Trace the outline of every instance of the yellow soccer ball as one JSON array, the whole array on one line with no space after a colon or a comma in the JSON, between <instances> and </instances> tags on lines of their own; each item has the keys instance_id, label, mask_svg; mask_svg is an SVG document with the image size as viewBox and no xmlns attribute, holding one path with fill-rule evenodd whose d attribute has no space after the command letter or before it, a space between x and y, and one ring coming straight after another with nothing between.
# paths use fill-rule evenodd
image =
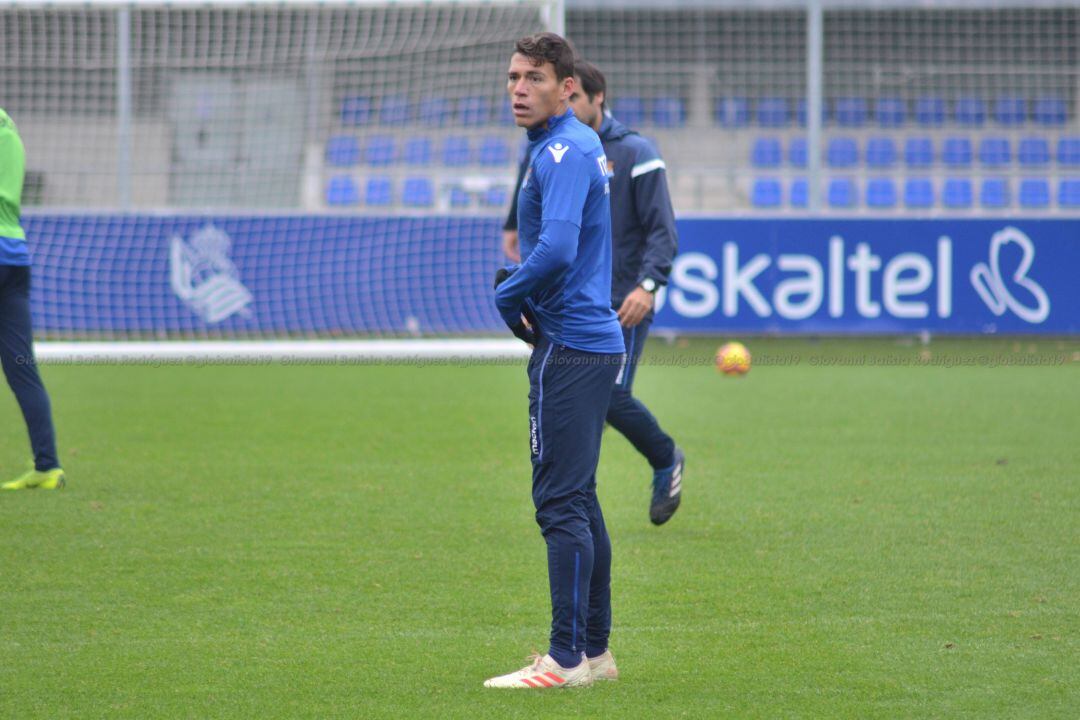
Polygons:
<instances>
[{"instance_id":1,"label":"yellow soccer ball","mask_svg":"<svg viewBox=\"0 0 1080 720\"><path fill-rule=\"evenodd\" d=\"M751 365L751 355L745 346L738 342L728 342L721 346L717 351L715 359L717 369L727 375L740 376L749 372Z\"/></svg>"}]
</instances>

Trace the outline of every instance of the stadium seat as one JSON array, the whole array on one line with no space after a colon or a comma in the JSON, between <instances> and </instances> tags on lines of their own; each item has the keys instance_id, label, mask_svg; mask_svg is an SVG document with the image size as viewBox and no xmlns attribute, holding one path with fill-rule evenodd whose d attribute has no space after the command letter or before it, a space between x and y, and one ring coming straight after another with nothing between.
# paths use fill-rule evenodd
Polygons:
<instances>
[{"instance_id":1,"label":"stadium seat","mask_svg":"<svg viewBox=\"0 0 1080 720\"><path fill-rule=\"evenodd\" d=\"M451 208L467 208L471 202L470 194L465 190L459 186L452 186L449 192L449 203Z\"/></svg>"},{"instance_id":2,"label":"stadium seat","mask_svg":"<svg viewBox=\"0 0 1080 720\"><path fill-rule=\"evenodd\" d=\"M777 97L766 97L758 101L757 106L757 125L764 127L784 127L788 125L790 121L788 101L786 99Z\"/></svg>"},{"instance_id":3,"label":"stadium seat","mask_svg":"<svg viewBox=\"0 0 1080 720\"><path fill-rule=\"evenodd\" d=\"M1050 160L1050 156L1049 145L1046 139L1041 137L1025 137L1020 140L1018 151L1018 158L1019 162L1022 166L1033 167L1041 167L1049 164Z\"/></svg>"},{"instance_id":4,"label":"stadium seat","mask_svg":"<svg viewBox=\"0 0 1080 720\"><path fill-rule=\"evenodd\" d=\"M866 205L871 208L880 209L895 208L897 201L895 184L891 178L878 177L869 179L867 184L866 199Z\"/></svg>"},{"instance_id":5,"label":"stadium seat","mask_svg":"<svg viewBox=\"0 0 1080 720\"><path fill-rule=\"evenodd\" d=\"M895 97L883 97L877 99L875 106L875 116L879 126L885 128L893 128L903 126L906 122L907 111L905 102L901 98Z\"/></svg>"},{"instance_id":6,"label":"stadium seat","mask_svg":"<svg viewBox=\"0 0 1080 720\"><path fill-rule=\"evenodd\" d=\"M925 127L935 127L943 125L945 120L945 102L942 98L935 96L925 96L920 98L916 101L915 118L917 123Z\"/></svg>"},{"instance_id":7,"label":"stadium seat","mask_svg":"<svg viewBox=\"0 0 1080 720\"><path fill-rule=\"evenodd\" d=\"M1067 209L1076 209L1080 208L1080 178L1067 178L1060 181L1058 189L1058 203L1059 207Z\"/></svg>"},{"instance_id":8,"label":"stadium seat","mask_svg":"<svg viewBox=\"0 0 1080 720\"><path fill-rule=\"evenodd\" d=\"M858 161L858 151L856 142L853 138L845 137L838 137L830 140L827 150L827 164L831 167L843 168L854 166Z\"/></svg>"},{"instance_id":9,"label":"stadium seat","mask_svg":"<svg viewBox=\"0 0 1080 720\"><path fill-rule=\"evenodd\" d=\"M340 117L341 125L345 127L357 127L366 125L371 122L372 108L371 98L360 96L346 96L342 101L340 112Z\"/></svg>"},{"instance_id":10,"label":"stadium seat","mask_svg":"<svg viewBox=\"0 0 1080 720\"><path fill-rule=\"evenodd\" d=\"M892 167L897 161L897 153L895 143L891 137L877 136L868 139L866 149L866 164L871 167L876 168L885 168Z\"/></svg>"},{"instance_id":11,"label":"stadium seat","mask_svg":"<svg viewBox=\"0 0 1080 720\"><path fill-rule=\"evenodd\" d=\"M480 194L480 204L485 207L503 208L508 205L509 198L509 194L506 187L501 185L496 185L489 188Z\"/></svg>"},{"instance_id":12,"label":"stadium seat","mask_svg":"<svg viewBox=\"0 0 1080 720\"><path fill-rule=\"evenodd\" d=\"M790 190L789 203L791 207L798 208L807 208L809 195L808 182L807 178L797 178L791 182Z\"/></svg>"},{"instance_id":13,"label":"stadium seat","mask_svg":"<svg viewBox=\"0 0 1080 720\"><path fill-rule=\"evenodd\" d=\"M1019 203L1021 207L1029 209L1043 209L1048 207L1050 202L1050 193L1048 180L1044 178L1028 178L1021 181L1019 191Z\"/></svg>"},{"instance_id":14,"label":"stadium seat","mask_svg":"<svg viewBox=\"0 0 1080 720\"><path fill-rule=\"evenodd\" d=\"M1056 155L1058 164L1066 166L1080 166L1080 136L1061 137L1058 142Z\"/></svg>"},{"instance_id":15,"label":"stadium seat","mask_svg":"<svg viewBox=\"0 0 1080 720\"><path fill-rule=\"evenodd\" d=\"M457 123L463 126L474 127L486 125L491 121L491 108L488 98L481 96L466 96L459 99L457 114Z\"/></svg>"},{"instance_id":16,"label":"stadium seat","mask_svg":"<svg viewBox=\"0 0 1080 720\"><path fill-rule=\"evenodd\" d=\"M424 166L431 163L432 155L432 142L430 138L426 137L412 137L407 140L403 150L403 160L407 165L418 166Z\"/></svg>"},{"instance_id":17,"label":"stadium seat","mask_svg":"<svg viewBox=\"0 0 1080 720\"><path fill-rule=\"evenodd\" d=\"M393 191L391 179L387 177L379 176L370 178L367 182L365 194L365 204L372 207L385 207L391 205L393 201Z\"/></svg>"},{"instance_id":18,"label":"stadium seat","mask_svg":"<svg viewBox=\"0 0 1080 720\"><path fill-rule=\"evenodd\" d=\"M975 127L981 126L985 123L986 117L986 109L985 104L981 98L968 96L959 98L956 102L954 113L955 120L958 124L966 126Z\"/></svg>"},{"instance_id":19,"label":"stadium seat","mask_svg":"<svg viewBox=\"0 0 1080 720\"><path fill-rule=\"evenodd\" d=\"M803 137L795 137L790 140L788 155L788 161L790 165L794 167L805 168L808 164L808 159L807 140Z\"/></svg>"},{"instance_id":20,"label":"stadium seat","mask_svg":"<svg viewBox=\"0 0 1080 720\"><path fill-rule=\"evenodd\" d=\"M613 105L613 113L616 119L632 128L641 125L645 120L646 115L644 102L641 97L628 95L616 99Z\"/></svg>"},{"instance_id":21,"label":"stadium seat","mask_svg":"<svg viewBox=\"0 0 1080 720\"><path fill-rule=\"evenodd\" d=\"M771 178L760 178L755 180L752 187L751 198L752 205L757 208L775 208L780 206L782 194L781 184L779 180Z\"/></svg>"},{"instance_id":22,"label":"stadium seat","mask_svg":"<svg viewBox=\"0 0 1080 720\"><path fill-rule=\"evenodd\" d=\"M972 147L970 139L966 137L948 137L943 141L942 152L942 160L944 164L950 167L965 167L970 166L972 159Z\"/></svg>"},{"instance_id":23,"label":"stadium seat","mask_svg":"<svg viewBox=\"0 0 1080 720\"><path fill-rule=\"evenodd\" d=\"M379 121L381 125L390 126L399 126L410 122L410 104L408 98L403 95L388 95L383 97L380 103L379 114Z\"/></svg>"},{"instance_id":24,"label":"stadium seat","mask_svg":"<svg viewBox=\"0 0 1080 720\"><path fill-rule=\"evenodd\" d=\"M658 127L665 128L672 128L681 127L685 121L685 109L682 99L675 97L658 97L653 101L652 116L653 124Z\"/></svg>"},{"instance_id":25,"label":"stadium seat","mask_svg":"<svg viewBox=\"0 0 1080 720\"><path fill-rule=\"evenodd\" d=\"M931 139L927 137L910 137L905 142L905 162L908 167L926 167L934 164L934 154L933 143Z\"/></svg>"},{"instance_id":26,"label":"stadium seat","mask_svg":"<svg viewBox=\"0 0 1080 720\"><path fill-rule=\"evenodd\" d=\"M496 104L496 124L503 126L515 126L515 119L512 108L512 103L506 98L500 98Z\"/></svg>"},{"instance_id":27,"label":"stadium seat","mask_svg":"<svg viewBox=\"0 0 1080 720\"><path fill-rule=\"evenodd\" d=\"M854 180L847 178L835 178L829 181L827 196L829 206L836 208L850 208L855 206L857 198L857 193Z\"/></svg>"},{"instance_id":28,"label":"stadium seat","mask_svg":"<svg viewBox=\"0 0 1080 720\"><path fill-rule=\"evenodd\" d=\"M752 166L760 168L768 168L779 167L782 162L782 150L780 138L770 137L761 137L754 140L751 151L751 162Z\"/></svg>"},{"instance_id":29,"label":"stadium seat","mask_svg":"<svg viewBox=\"0 0 1080 720\"><path fill-rule=\"evenodd\" d=\"M1033 117L1038 124L1046 126L1061 126L1066 124L1068 115L1065 101L1061 97L1053 96L1046 96L1036 99L1033 111Z\"/></svg>"},{"instance_id":30,"label":"stadium seat","mask_svg":"<svg viewBox=\"0 0 1080 720\"><path fill-rule=\"evenodd\" d=\"M1012 163L1011 146L1009 139L1004 137L985 137L980 141L978 154L980 163L985 166L998 167Z\"/></svg>"},{"instance_id":31,"label":"stadium seat","mask_svg":"<svg viewBox=\"0 0 1080 720\"><path fill-rule=\"evenodd\" d=\"M472 162L472 152L469 138L464 136L449 136L444 140L442 159L443 164L450 167L458 167L470 165Z\"/></svg>"},{"instance_id":32,"label":"stadium seat","mask_svg":"<svg viewBox=\"0 0 1080 720\"><path fill-rule=\"evenodd\" d=\"M717 98L715 105L715 117L718 124L726 128L740 128L745 127L749 124L750 116L749 102L744 98L738 97L729 97L727 98Z\"/></svg>"},{"instance_id":33,"label":"stadium seat","mask_svg":"<svg viewBox=\"0 0 1080 720\"><path fill-rule=\"evenodd\" d=\"M1007 179L1003 178L989 178L983 180L980 192L980 203L983 207L992 209L1008 207L1011 203L1009 184Z\"/></svg>"},{"instance_id":34,"label":"stadium seat","mask_svg":"<svg viewBox=\"0 0 1080 720\"><path fill-rule=\"evenodd\" d=\"M905 181L904 190L904 203L907 208L916 209L929 208L934 205L934 192L933 185L930 179L926 178L910 178Z\"/></svg>"},{"instance_id":35,"label":"stadium seat","mask_svg":"<svg viewBox=\"0 0 1080 720\"><path fill-rule=\"evenodd\" d=\"M952 209L963 209L970 208L973 203L973 193L972 184L970 180L966 178L947 178L944 183L942 193L942 200L944 207Z\"/></svg>"},{"instance_id":36,"label":"stadium seat","mask_svg":"<svg viewBox=\"0 0 1080 720\"><path fill-rule=\"evenodd\" d=\"M444 97L430 97L422 100L419 109L419 120L422 125L433 127L442 127L449 123L452 116L451 103L449 99Z\"/></svg>"},{"instance_id":37,"label":"stadium seat","mask_svg":"<svg viewBox=\"0 0 1080 720\"><path fill-rule=\"evenodd\" d=\"M394 163L395 151L394 138L385 134L368 137L364 152L364 160L366 164L374 166L386 166Z\"/></svg>"},{"instance_id":38,"label":"stadium seat","mask_svg":"<svg viewBox=\"0 0 1080 720\"><path fill-rule=\"evenodd\" d=\"M1027 120L1026 111L1026 103L1024 99L1016 96L1004 96L999 97L995 105L994 118L998 124L1006 126L1014 126L1023 124Z\"/></svg>"},{"instance_id":39,"label":"stadium seat","mask_svg":"<svg viewBox=\"0 0 1080 720\"><path fill-rule=\"evenodd\" d=\"M345 207L358 205L359 199L359 194L357 186L353 178L348 175L337 175L330 178L326 188L326 204L333 207Z\"/></svg>"},{"instance_id":40,"label":"stadium seat","mask_svg":"<svg viewBox=\"0 0 1080 720\"><path fill-rule=\"evenodd\" d=\"M404 183L402 201L405 206L412 207L431 207L434 202L434 191L432 182L429 178L423 177L410 177L405 179Z\"/></svg>"},{"instance_id":41,"label":"stadium seat","mask_svg":"<svg viewBox=\"0 0 1080 720\"><path fill-rule=\"evenodd\" d=\"M486 166L504 166L510 164L512 155L510 145L503 138L496 136L490 136L482 139L478 150L479 164Z\"/></svg>"},{"instance_id":42,"label":"stadium seat","mask_svg":"<svg viewBox=\"0 0 1080 720\"><path fill-rule=\"evenodd\" d=\"M358 164L360 157L360 148L358 140L353 135L337 135L329 138L325 148L325 161L327 165L338 167L351 167Z\"/></svg>"},{"instance_id":43,"label":"stadium seat","mask_svg":"<svg viewBox=\"0 0 1080 720\"><path fill-rule=\"evenodd\" d=\"M798 124L802 127L806 127L808 114L807 107L807 100L803 98L798 101L797 105L796 116ZM822 109L821 123L823 127L828 124L829 120L828 107L828 103L822 102Z\"/></svg>"},{"instance_id":44,"label":"stadium seat","mask_svg":"<svg viewBox=\"0 0 1080 720\"><path fill-rule=\"evenodd\" d=\"M834 113L834 117L837 124L842 127L861 127L865 125L867 120L867 105L865 99L858 97L842 97L835 100Z\"/></svg>"}]
</instances>

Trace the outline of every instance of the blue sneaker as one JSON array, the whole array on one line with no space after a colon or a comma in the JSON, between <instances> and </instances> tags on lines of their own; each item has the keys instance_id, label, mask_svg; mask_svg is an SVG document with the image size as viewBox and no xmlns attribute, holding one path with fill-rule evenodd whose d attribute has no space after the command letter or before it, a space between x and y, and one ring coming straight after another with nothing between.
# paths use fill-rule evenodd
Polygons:
<instances>
[{"instance_id":1,"label":"blue sneaker","mask_svg":"<svg viewBox=\"0 0 1080 720\"><path fill-rule=\"evenodd\" d=\"M654 471L653 486L653 493L650 508L650 521L656 525L661 525L667 522L679 507L681 499L681 483L685 459L683 451L676 447L674 453L674 463L671 467L661 470Z\"/></svg>"}]
</instances>

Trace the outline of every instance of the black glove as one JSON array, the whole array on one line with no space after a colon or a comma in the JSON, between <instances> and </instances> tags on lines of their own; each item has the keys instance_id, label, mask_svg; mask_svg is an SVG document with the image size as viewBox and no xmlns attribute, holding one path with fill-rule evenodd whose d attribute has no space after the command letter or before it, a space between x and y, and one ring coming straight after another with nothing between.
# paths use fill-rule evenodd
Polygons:
<instances>
[{"instance_id":1,"label":"black glove","mask_svg":"<svg viewBox=\"0 0 1080 720\"><path fill-rule=\"evenodd\" d=\"M498 286L512 275L514 271L503 266L496 271L494 281L494 288L498 289Z\"/></svg>"},{"instance_id":2,"label":"black glove","mask_svg":"<svg viewBox=\"0 0 1080 720\"><path fill-rule=\"evenodd\" d=\"M533 329L520 320L516 325L510 326L512 333L517 337L526 343L533 346L537 345L538 339L537 334Z\"/></svg>"},{"instance_id":3,"label":"black glove","mask_svg":"<svg viewBox=\"0 0 1080 720\"><path fill-rule=\"evenodd\" d=\"M517 324L509 326L514 335L528 344L535 346L540 338L539 328L535 316L526 304L523 310L523 313L529 325L519 320ZM494 285L496 289L516 271L516 267L512 268L502 267L495 272Z\"/></svg>"}]
</instances>

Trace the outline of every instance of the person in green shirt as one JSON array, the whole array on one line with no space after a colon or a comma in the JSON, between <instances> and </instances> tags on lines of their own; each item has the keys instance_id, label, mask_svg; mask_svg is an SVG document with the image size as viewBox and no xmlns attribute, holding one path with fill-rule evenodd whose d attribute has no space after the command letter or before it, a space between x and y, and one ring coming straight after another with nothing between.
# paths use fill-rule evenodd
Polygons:
<instances>
[{"instance_id":1,"label":"person in green shirt","mask_svg":"<svg viewBox=\"0 0 1080 720\"><path fill-rule=\"evenodd\" d=\"M0 108L0 360L6 380L14 393L26 423L34 456L34 468L13 480L0 485L0 489L11 490L39 488L57 489L65 486L65 475L58 462L50 399L38 372L32 346L32 328L30 308L30 258L20 221L22 192L25 170L25 151L16 126L4 110Z\"/></svg>"}]
</instances>

